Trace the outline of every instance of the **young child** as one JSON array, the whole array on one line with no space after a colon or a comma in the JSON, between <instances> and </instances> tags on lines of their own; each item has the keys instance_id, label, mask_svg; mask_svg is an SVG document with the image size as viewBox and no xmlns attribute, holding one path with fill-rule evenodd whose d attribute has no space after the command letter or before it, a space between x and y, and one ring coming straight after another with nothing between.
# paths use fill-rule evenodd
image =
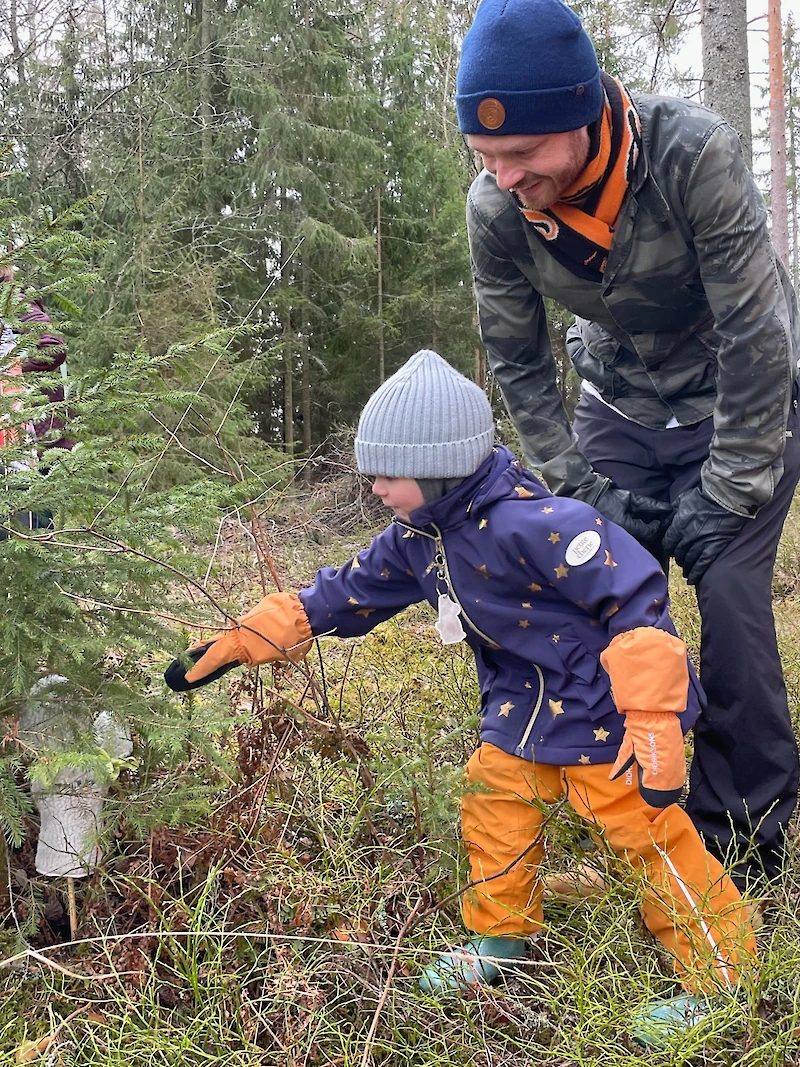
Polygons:
<instances>
[{"instance_id":1,"label":"young child","mask_svg":"<svg viewBox=\"0 0 800 1067\"><path fill-rule=\"evenodd\" d=\"M738 891L677 803L685 777L684 735L699 714L700 691L669 617L666 578L654 558L626 533L582 502L553 496L494 439L492 411L485 394L432 351L420 351L372 395L361 416L355 446L358 469L374 478L373 490L394 513L394 520L369 546L339 568L325 567L300 594L274 593L213 641L193 646L186 657L171 664L164 678L178 692L207 683L237 665L303 658L317 636L361 636L409 605L427 599L438 611L437 629L444 644L465 640L474 652L481 692L481 744L468 763L461 826L476 885L463 897L463 920L474 937L427 967L420 984L431 991L492 982L518 967L543 919L538 868L541 858L542 805L564 798L620 856L644 873L643 921L671 955L688 994L652 1005L653 1018L688 1026L704 1011L702 995L734 985L756 951L754 937Z\"/></svg>"}]
</instances>

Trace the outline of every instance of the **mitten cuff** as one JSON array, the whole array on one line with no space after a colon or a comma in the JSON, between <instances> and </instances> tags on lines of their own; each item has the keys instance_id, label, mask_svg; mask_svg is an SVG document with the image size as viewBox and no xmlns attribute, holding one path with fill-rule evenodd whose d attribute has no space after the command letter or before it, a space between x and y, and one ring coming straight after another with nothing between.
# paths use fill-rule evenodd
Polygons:
<instances>
[{"instance_id":1,"label":"mitten cuff","mask_svg":"<svg viewBox=\"0 0 800 1067\"><path fill-rule=\"evenodd\" d=\"M267 596L254 608L238 620L236 632L237 645L241 648L241 662L251 666L286 659L296 663L301 661L309 651L313 642L313 635L308 617L298 596L292 593L272 593Z\"/></svg>"},{"instance_id":2,"label":"mitten cuff","mask_svg":"<svg viewBox=\"0 0 800 1067\"><path fill-rule=\"evenodd\" d=\"M610 676L613 697L619 712L678 713L687 709L689 678L686 646L680 639L664 630L653 627L640 627L616 636L601 654L601 663Z\"/></svg>"}]
</instances>

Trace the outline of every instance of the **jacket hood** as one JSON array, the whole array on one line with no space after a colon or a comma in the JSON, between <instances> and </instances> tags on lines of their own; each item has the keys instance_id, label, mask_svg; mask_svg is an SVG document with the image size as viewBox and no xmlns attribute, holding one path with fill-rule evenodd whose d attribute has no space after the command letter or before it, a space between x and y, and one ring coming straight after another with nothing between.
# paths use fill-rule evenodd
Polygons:
<instances>
[{"instance_id":1,"label":"jacket hood","mask_svg":"<svg viewBox=\"0 0 800 1067\"><path fill-rule=\"evenodd\" d=\"M527 471L508 448L499 444L494 446L491 454L476 471L443 497L428 503L410 513L408 523L399 523L421 529L433 525L446 529L454 529L476 511L508 495L510 488L519 483L526 495L536 498L546 498L552 496L531 472Z\"/></svg>"}]
</instances>

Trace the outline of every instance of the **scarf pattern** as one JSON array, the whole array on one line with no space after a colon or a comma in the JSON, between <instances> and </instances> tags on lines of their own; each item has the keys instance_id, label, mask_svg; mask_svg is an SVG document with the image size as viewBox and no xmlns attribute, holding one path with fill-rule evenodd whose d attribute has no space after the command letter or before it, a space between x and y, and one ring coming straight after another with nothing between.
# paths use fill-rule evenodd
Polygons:
<instances>
[{"instance_id":1,"label":"scarf pattern","mask_svg":"<svg viewBox=\"0 0 800 1067\"><path fill-rule=\"evenodd\" d=\"M633 101L619 80L602 73L605 98L603 113L590 130L590 158L585 168L555 204L541 211L527 209L520 205L520 209L549 253L577 277L601 283L619 213L639 156L641 145L641 123Z\"/></svg>"}]
</instances>

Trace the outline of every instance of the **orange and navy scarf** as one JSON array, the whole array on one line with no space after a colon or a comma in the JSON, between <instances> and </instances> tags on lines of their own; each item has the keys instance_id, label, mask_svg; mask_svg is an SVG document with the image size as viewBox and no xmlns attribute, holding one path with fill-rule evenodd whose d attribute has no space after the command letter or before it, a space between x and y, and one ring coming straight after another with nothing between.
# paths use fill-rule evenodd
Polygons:
<instances>
[{"instance_id":1,"label":"orange and navy scarf","mask_svg":"<svg viewBox=\"0 0 800 1067\"><path fill-rule=\"evenodd\" d=\"M542 211L520 209L550 254L576 276L595 282L601 282L619 213L639 156L641 141L641 124L633 102L621 82L603 72L602 77L605 99L602 115L590 128L590 156L586 167L557 203Z\"/></svg>"}]
</instances>

